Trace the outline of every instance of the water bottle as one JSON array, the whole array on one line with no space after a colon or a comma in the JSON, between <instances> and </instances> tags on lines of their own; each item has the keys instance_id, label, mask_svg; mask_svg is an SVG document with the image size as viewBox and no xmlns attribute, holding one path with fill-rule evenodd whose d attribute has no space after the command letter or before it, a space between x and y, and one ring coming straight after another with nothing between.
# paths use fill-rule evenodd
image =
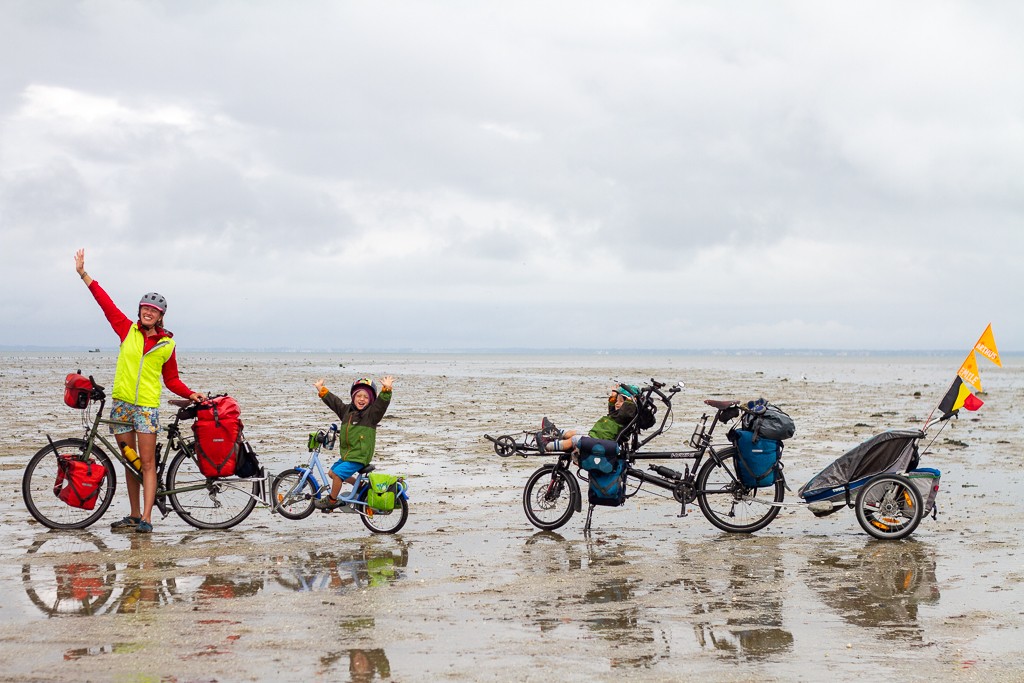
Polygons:
<instances>
[{"instance_id":1,"label":"water bottle","mask_svg":"<svg viewBox=\"0 0 1024 683\"><path fill-rule=\"evenodd\" d=\"M141 471L141 461L139 456L136 451L129 446L125 445L122 449L123 454L128 463L137 471Z\"/></svg>"}]
</instances>

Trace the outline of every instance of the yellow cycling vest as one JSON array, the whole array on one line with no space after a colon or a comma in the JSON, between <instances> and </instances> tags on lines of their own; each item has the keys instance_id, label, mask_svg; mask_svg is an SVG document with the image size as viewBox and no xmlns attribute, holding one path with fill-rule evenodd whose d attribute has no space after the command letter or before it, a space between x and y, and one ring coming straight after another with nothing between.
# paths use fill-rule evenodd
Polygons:
<instances>
[{"instance_id":1,"label":"yellow cycling vest","mask_svg":"<svg viewBox=\"0 0 1024 683\"><path fill-rule=\"evenodd\" d=\"M134 322L120 347L114 381L113 398L144 407L159 407L162 388L162 367L172 354L175 344L170 337L161 338L147 353L143 353L145 337Z\"/></svg>"}]
</instances>

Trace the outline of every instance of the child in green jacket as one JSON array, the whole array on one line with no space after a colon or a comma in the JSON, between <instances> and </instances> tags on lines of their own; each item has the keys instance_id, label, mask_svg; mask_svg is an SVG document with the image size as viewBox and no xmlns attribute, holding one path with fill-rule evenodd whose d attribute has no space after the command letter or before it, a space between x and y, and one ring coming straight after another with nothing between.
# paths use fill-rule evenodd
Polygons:
<instances>
[{"instance_id":1,"label":"child in green jacket","mask_svg":"<svg viewBox=\"0 0 1024 683\"><path fill-rule=\"evenodd\" d=\"M381 379L381 390L378 395L376 382L365 378L357 379L350 388L351 403L347 404L339 397L328 390L324 384L324 379L317 380L314 384L320 398L340 418L339 433L339 459L333 464L329 473L332 483L330 495L319 499L315 502L315 507L327 512L340 505L338 497L343 482L353 483L357 473L369 464L374 454L376 430L390 403L394 378L390 375Z\"/></svg>"},{"instance_id":2,"label":"child in green jacket","mask_svg":"<svg viewBox=\"0 0 1024 683\"><path fill-rule=\"evenodd\" d=\"M603 440L615 441L623 428L631 422L637 413L635 399L640 390L634 385L620 384L611 391L608 400L608 413L597 421L588 433L590 437ZM539 452L567 452L578 446L581 435L574 430L559 430L545 417L542 422L542 430L535 435Z\"/></svg>"}]
</instances>

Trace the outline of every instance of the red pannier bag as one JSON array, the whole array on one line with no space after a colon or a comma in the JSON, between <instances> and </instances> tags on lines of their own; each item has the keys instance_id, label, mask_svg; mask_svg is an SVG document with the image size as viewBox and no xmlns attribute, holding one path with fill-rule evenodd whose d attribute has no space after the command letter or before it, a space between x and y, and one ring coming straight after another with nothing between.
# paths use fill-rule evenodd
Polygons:
<instances>
[{"instance_id":1,"label":"red pannier bag","mask_svg":"<svg viewBox=\"0 0 1024 683\"><path fill-rule=\"evenodd\" d=\"M78 373L71 373L66 376L64 399L65 404L72 408L81 409L85 409L88 405L92 388L92 383L90 379Z\"/></svg>"},{"instance_id":2,"label":"red pannier bag","mask_svg":"<svg viewBox=\"0 0 1024 683\"><path fill-rule=\"evenodd\" d=\"M200 470L205 477L225 477L234 476L241 439L242 423L240 419L240 409L236 401L228 396L212 397L201 404L192 427L195 438L195 449Z\"/></svg>"},{"instance_id":3,"label":"red pannier bag","mask_svg":"<svg viewBox=\"0 0 1024 683\"><path fill-rule=\"evenodd\" d=\"M59 465L60 471L54 488L59 498L69 506L89 510L95 507L100 489L100 484L106 473L104 466L97 462L69 459L64 461ZM57 491L56 490L62 485L62 480L67 483Z\"/></svg>"},{"instance_id":4,"label":"red pannier bag","mask_svg":"<svg viewBox=\"0 0 1024 683\"><path fill-rule=\"evenodd\" d=\"M104 592L104 586L103 579L98 575L101 571L100 567L96 565L74 563L76 564L60 565L54 567L58 599L70 598L76 601L84 601L101 596Z\"/></svg>"}]
</instances>

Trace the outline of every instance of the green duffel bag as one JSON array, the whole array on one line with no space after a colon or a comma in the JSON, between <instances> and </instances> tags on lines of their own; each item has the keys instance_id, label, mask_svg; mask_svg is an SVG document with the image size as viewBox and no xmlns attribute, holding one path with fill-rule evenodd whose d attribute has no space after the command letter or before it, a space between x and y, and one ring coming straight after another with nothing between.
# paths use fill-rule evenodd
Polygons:
<instances>
[{"instance_id":1,"label":"green duffel bag","mask_svg":"<svg viewBox=\"0 0 1024 683\"><path fill-rule=\"evenodd\" d=\"M399 488L400 476L372 472L368 474L369 484L366 501L368 506L376 510L389 511L394 509Z\"/></svg>"}]
</instances>

